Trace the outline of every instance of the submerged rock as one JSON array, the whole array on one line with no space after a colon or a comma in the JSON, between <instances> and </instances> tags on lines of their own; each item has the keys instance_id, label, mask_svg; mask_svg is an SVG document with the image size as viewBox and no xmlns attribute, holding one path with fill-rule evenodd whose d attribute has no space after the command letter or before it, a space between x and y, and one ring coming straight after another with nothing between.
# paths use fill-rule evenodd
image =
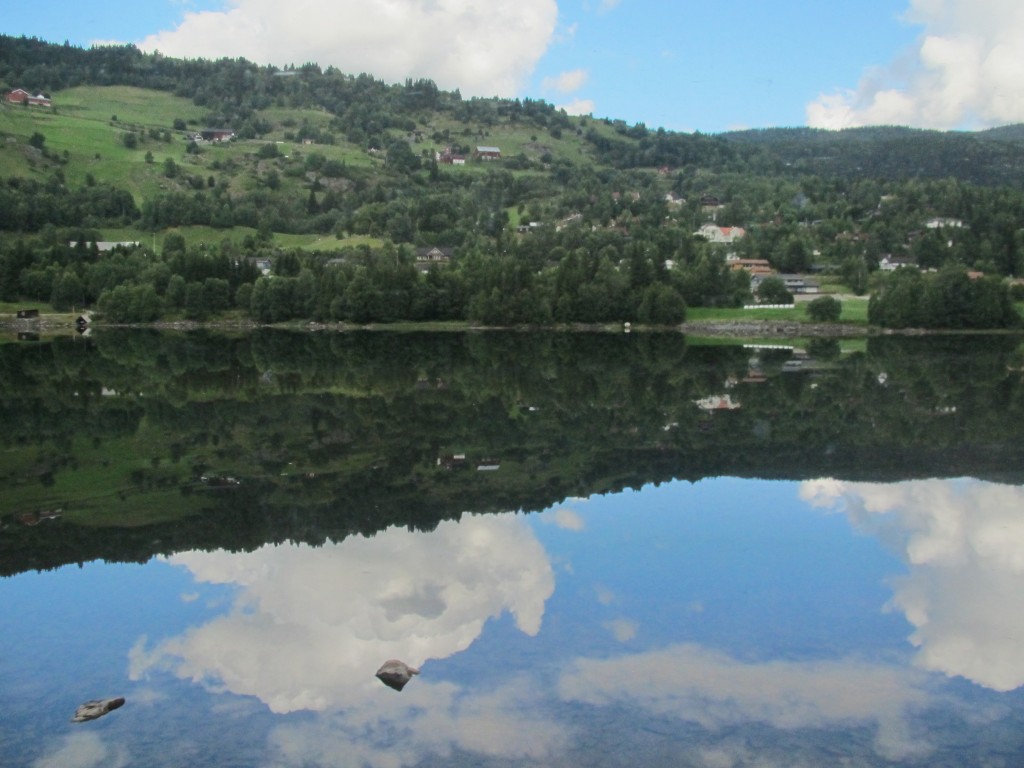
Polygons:
<instances>
[{"instance_id":1,"label":"submerged rock","mask_svg":"<svg viewBox=\"0 0 1024 768\"><path fill-rule=\"evenodd\" d=\"M376 673L376 677L387 686L400 692L413 676L420 673L419 668L411 667L400 660L388 660L380 667Z\"/></svg>"},{"instance_id":2,"label":"submerged rock","mask_svg":"<svg viewBox=\"0 0 1024 768\"><path fill-rule=\"evenodd\" d=\"M124 697L118 697L99 700L90 700L80 705L72 718L72 722L82 722L96 719L124 705L125 701Z\"/></svg>"}]
</instances>

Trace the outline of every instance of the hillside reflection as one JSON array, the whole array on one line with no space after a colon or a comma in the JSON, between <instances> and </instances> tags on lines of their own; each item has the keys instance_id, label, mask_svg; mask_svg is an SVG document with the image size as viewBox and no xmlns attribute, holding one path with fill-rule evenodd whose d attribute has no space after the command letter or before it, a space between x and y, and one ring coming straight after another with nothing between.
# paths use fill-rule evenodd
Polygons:
<instances>
[{"instance_id":1,"label":"hillside reflection","mask_svg":"<svg viewBox=\"0 0 1024 768\"><path fill-rule=\"evenodd\" d=\"M1021 349L1017 337L873 338L842 349L837 342L818 341L792 348L694 345L679 335L518 333L440 334L349 333L328 335L266 331L240 337L107 330L93 338L0 346L0 412L7 440L0 466L0 574L98 559L142 562L157 554L216 549L245 552L288 541L318 545L396 526L428 531L467 512L538 511L571 496L588 496L674 480L721 476L887 482L911 478L970 476L1017 483L1024 474L1024 383L1020 371Z\"/></svg>"}]
</instances>

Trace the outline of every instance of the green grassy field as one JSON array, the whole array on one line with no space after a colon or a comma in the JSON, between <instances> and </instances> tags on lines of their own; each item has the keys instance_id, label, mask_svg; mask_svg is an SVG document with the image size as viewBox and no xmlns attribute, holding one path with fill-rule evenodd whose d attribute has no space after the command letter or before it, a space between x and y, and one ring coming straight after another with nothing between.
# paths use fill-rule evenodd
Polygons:
<instances>
[{"instance_id":1,"label":"green grassy field","mask_svg":"<svg viewBox=\"0 0 1024 768\"><path fill-rule=\"evenodd\" d=\"M806 303L799 303L790 309L757 309L692 307L687 310L687 321L744 321L763 320L797 322L812 322L807 314ZM840 321L846 323L867 324L867 297L841 299L842 309Z\"/></svg>"},{"instance_id":2,"label":"green grassy field","mask_svg":"<svg viewBox=\"0 0 1024 768\"><path fill-rule=\"evenodd\" d=\"M123 242L137 241L158 251L162 249L165 238L170 234L181 234L189 246L202 244L217 245L226 240L239 246L247 236L256 237L257 230L247 227L234 227L227 229L221 229L204 226L173 227L156 233L134 228L105 228L100 230L101 238L108 241ZM330 235L320 234L288 234L278 233L273 236L273 244L285 248L295 248L309 252L324 251L334 251L345 248L366 245L372 247L381 247L382 241L378 238L360 235L346 237L340 239Z\"/></svg>"}]
</instances>

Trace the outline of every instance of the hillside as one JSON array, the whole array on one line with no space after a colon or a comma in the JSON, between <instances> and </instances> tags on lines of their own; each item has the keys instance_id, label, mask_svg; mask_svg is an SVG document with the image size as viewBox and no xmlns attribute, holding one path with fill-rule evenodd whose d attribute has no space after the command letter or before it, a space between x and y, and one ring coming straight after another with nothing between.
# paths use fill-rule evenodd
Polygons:
<instances>
[{"instance_id":1,"label":"hillside","mask_svg":"<svg viewBox=\"0 0 1024 768\"><path fill-rule=\"evenodd\" d=\"M780 129L712 135L675 133L618 120L571 116L540 100L465 99L423 80L392 84L311 64L280 70L240 60L179 60L126 47L77 48L0 35L0 86L49 96L50 106L2 103L0 116L0 229L12 235L0 249L0 300L47 302L57 309L94 305L119 322L236 312L266 323L296 318L361 322L399 320L469 320L486 324L632 321L676 323L690 306L733 306L750 299L750 276L727 265L725 255L767 262L777 273L827 272L835 290L863 293L884 256L910 260L923 268L954 267L1005 276L1024 274L1024 143L1015 127L973 134L877 128L838 132ZM92 242L139 243L112 255ZM930 221L957 222L941 232Z\"/></svg>"}]
</instances>

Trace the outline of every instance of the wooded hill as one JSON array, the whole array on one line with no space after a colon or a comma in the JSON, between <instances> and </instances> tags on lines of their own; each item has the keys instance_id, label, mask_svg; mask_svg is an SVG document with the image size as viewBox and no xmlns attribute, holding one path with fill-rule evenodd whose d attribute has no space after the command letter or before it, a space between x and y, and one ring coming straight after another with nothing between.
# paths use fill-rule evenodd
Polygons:
<instances>
[{"instance_id":1,"label":"wooded hill","mask_svg":"<svg viewBox=\"0 0 1024 768\"><path fill-rule=\"evenodd\" d=\"M46 302L57 308L98 306L114 320L139 321L182 314L195 318L232 310L268 322L299 318L356 321L471 319L483 323L639 321L677 323L687 306L734 305L750 298L748 275L729 269L724 254L767 260L779 272L830 271L841 288L863 293L883 254L912 259L922 267L970 268L1001 277L1024 274L1024 129L1018 126L976 133L948 133L887 127L831 132L799 128L710 135L672 132L618 120L571 116L538 99L464 99L424 79L392 84L311 64L277 70L242 60L181 60L122 46L86 49L0 35L0 87L48 95L52 107L5 104L0 109L0 230L16 235L0 245L0 300ZM693 234L706 222L745 230L743 238L722 245ZM438 248L443 268L416 271L416 249ZM97 241L139 243L116 254L88 245ZM954 227L928 228L931 219L959 223ZM261 277L256 258L279 279Z\"/></svg>"}]
</instances>

